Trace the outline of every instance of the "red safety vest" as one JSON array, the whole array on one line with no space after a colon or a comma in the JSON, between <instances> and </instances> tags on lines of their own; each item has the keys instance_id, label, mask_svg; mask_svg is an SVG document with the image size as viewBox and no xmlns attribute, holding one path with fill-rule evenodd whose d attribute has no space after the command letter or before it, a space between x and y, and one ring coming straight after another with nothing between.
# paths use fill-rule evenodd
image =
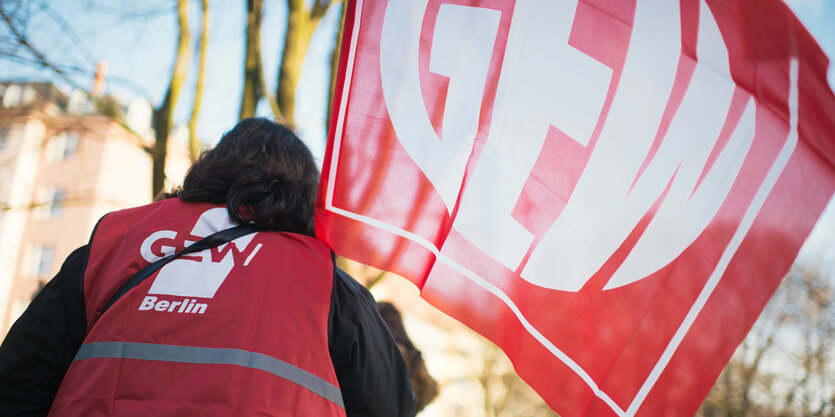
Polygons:
<instances>
[{"instance_id":1,"label":"red safety vest","mask_svg":"<svg viewBox=\"0 0 835 417\"><path fill-rule=\"evenodd\" d=\"M184 203L177 199L172 199L109 214L100 221L91 241L84 282L88 335L64 378L49 415L55 416L345 416L343 402L329 354L327 328L333 279L333 267L329 247L314 238L292 233L261 232L241 237L230 243L174 260L126 294L101 315L102 308L124 281L151 262L172 253L212 233L232 226L224 207L208 204Z\"/></svg>"}]
</instances>

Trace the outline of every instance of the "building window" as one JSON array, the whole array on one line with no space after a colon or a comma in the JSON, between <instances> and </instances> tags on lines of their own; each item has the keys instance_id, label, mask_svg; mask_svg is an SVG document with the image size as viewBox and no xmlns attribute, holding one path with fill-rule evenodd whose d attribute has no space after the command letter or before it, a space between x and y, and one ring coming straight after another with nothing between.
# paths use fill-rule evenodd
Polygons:
<instances>
[{"instance_id":1,"label":"building window","mask_svg":"<svg viewBox=\"0 0 835 417\"><path fill-rule=\"evenodd\" d=\"M2 106L6 108L13 108L19 106L21 101L22 94L22 90L20 86L16 84L10 84L5 90L3 95Z\"/></svg>"},{"instance_id":2,"label":"building window","mask_svg":"<svg viewBox=\"0 0 835 417\"><path fill-rule=\"evenodd\" d=\"M53 189L52 197L48 206L48 214L49 218L54 218L61 214L66 198L67 193L65 189L59 188L57 189Z\"/></svg>"},{"instance_id":3,"label":"building window","mask_svg":"<svg viewBox=\"0 0 835 417\"><path fill-rule=\"evenodd\" d=\"M0 152L4 151L8 145L9 131L9 129L4 127L0 127Z\"/></svg>"},{"instance_id":4,"label":"building window","mask_svg":"<svg viewBox=\"0 0 835 417\"><path fill-rule=\"evenodd\" d=\"M38 94L37 90L30 85L24 87L22 94L21 101L22 106L28 105L34 103L37 98Z\"/></svg>"},{"instance_id":5,"label":"building window","mask_svg":"<svg viewBox=\"0 0 835 417\"><path fill-rule=\"evenodd\" d=\"M37 219L48 219L57 217L61 214L67 197L67 193L66 189L49 186L44 186L39 190L35 205L34 214Z\"/></svg>"},{"instance_id":6,"label":"building window","mask_svg":"<svg viewBox=\"0 0 835 417\"><path fill-rule=\"evenodd\" d=\"M69 132L66 136L66 140L63 152L62 154L63 158L67 158L73 156L77 153L80 140L79 134L76 132Z\"/></svg>"},{"instance_id":7,"label":"building window","mask_svg":"<svg viewBox=\"0 0 835 417\"><path fill-rule=\"evenodd\" d=\"M27 277L34 278L47 278L51 272L54 255L54 249L50 246L46 245L34 244L29 247L26 258L26 263L24 266L24 272Z\"/></svg>"},{"instance_id":8,"label":"building window","mask_svg":"<svg viewBox=\"0 0 835 417\"><path fill-rule=\"evenodd\" d=\"M50 162L58 162L73 156L77 153L80 140L79 134L76 132L61 132L51 140L47 147L47 157Z\"/></svg>"}]
</instances>

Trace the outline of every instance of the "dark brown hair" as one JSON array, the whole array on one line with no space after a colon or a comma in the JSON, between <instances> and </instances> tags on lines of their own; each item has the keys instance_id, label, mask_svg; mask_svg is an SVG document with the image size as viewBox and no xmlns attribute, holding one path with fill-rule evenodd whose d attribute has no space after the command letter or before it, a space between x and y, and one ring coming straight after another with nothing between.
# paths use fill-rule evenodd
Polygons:
<instances>
[{"instance_id":1,"label":"dark brown hair","mask_svg":"<svg viewBox=\"0 0 835 417\"><path fill-rule=\"evenodd\" d=\"M216 147L203 153L188 171L182 187L170 194L184 201L226 204L231 219L239 224L252 223L260 229L285 231L310 235L314 234L313 208L319 173L309 149L288 127L262 118L249 118L241 121L221 138Z\"/></svg>"}]
</instances>

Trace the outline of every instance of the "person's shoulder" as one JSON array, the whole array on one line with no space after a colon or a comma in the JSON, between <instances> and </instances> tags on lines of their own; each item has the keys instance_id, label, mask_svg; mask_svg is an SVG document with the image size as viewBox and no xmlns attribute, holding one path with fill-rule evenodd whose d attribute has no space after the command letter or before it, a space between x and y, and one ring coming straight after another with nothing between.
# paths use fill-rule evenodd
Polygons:
<instances>
[{"instance_id":1,"label":"person's shoulder","mask_svg":"<svg viewBox=\"0 0 835 417\"><path fill-rule=\"evenodd\" d=\"M337 293L341 292L348 296L355 298L373 302L373 297L367 288L361 284L349 274L334 264L334 289Z\"/></svg>"}]
</instances>

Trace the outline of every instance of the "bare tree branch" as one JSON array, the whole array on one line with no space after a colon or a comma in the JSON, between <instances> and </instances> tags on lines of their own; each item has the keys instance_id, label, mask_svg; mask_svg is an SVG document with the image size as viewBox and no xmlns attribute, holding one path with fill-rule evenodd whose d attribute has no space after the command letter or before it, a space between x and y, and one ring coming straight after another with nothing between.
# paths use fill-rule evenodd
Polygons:
<instances>
[{"instance_id":1,"label":"bare tree branch","mask_svg":"<svg viewBox=\"0 0 835 417\"><path fill-rule=\"evenodd\" d=\"M326 13L329 7L334 3L338 3L341 1L339 0L334 1L330 0L313 0L313 6L311 10L310 15L311 19L321 19Z\"/></svg>"},{"instance_id":2,"label":"bare tree branch","mask_svg":"<svg viewBox=\"0 0 835 417\"><path fill-rule=\"evenodd\" d=\"M156 195L165 187L165 165L167 154L168 137L171 130L173 115L186 74L190 58L189 48L190 40L190 35L188 23L188 0L178 0L178 23L179 31L175 62L172 70L172 74L164 100L160 107L154 109L153 116L153 122L156 139L151 153L153 162L152 185L152 195Z\"/></svg>"},{"instance_id":3,"label":"bare tree branch","mask_svg":"<svg viewBox=\"0 0 835 417\"><path fill-rule=\"evenodd\" d=\"M94 1L88 1L86 6L90 9L101 13L110 14L119 17L119 21L123 21L137 19L150 19L166 15L177 11L178 5L172 4L170 0L163 0L155 4L148 5L147 2L130 2L121 4L128 4L132 6L137 5L143 5L146 7L121 7L108 4L100 4Z\"/></svg>"},{"instance_id":4,"label":"bare tree branch","mask_svg":"<svg viewBox=\"0 0 835 417\"><path fill-rule=\"evenodd\" d=\"M152 97L145 87L129 78L116 75L108 75L107 80L109 84L115 84L123 87L150 102L152 101ZM4 59L22 64L39 68L43 67L42 61L33 58L16 55L8 54L0 50L0 59ZM53 63L52 65L66 74L73 74L82 75L89 78L94 74L94 70L90 69L86 69L71 65L58 65Z\"/></svg>"},{"instance_id":5,"label":"bare tree branch","mask_svg":"<svg viewBox=\"0 0 835 417\"><path fill-rule=\"evenodd\" d=\"M287 18L287 26L279 72L276 94L279 109L286 120L292 124L294 119L295 103L295 95L303 64L311 39L319 23L329 7L341 2L337 0L315 0L311 9L307 8L304 0L287 0L288 11Z\"/></svg>"},{"instance_id":6,"label":"bare tree branch","mask_svg":"<svg viewBox=\"0 0 835 417\"><path fill-rule=\"evenodd\" d=\"M66 20L62 17L49 6L41 1L36 1L36 3L39 7L53 22L57 24L62 32L70 38L72 44L86 60L89 65L93 66L96 60L75 31L71 27Z\"/></svg>"},{"instance_id":7,"label":"bare tree branch","mask_svg":"<svg viewBox=\"0 0 835 417\"><path fill-rule=\"evenodd\" d=\"M199 59L197 79L195 89L195 94L194 103L188 124L189 130L189 148L191 160L196 161L200 154L201 144L197 135L197 122L201 105L202 96L204 88L207 56L207 48L209 40L209 0L201 0L202 14L201 34L198 41Z\"/></svg>"},{"instance_id":8,"label":"bare tree branch","mask_svg":"<svg viewBox=\"0 0 835 417\"><path fill-rule=\"evenodd\" d=\"M344 34L344 27L347 4L342 4L340 12L338 28L333 49L331 52L330 73L330 81L329 92L326 111L326 129L330 129L330 123L334 106L335 94L335 90L338 73L338 69Z\"/></svg>"},{"instance_id":9,"label":"bare tree branch","mask_svg":"<svg viewBox=\"0 0 835 417\"><path fill-rule=\"evenodd\" d=\"M91 94L89 90L85 89L63 71L49 62L43 54L30 43L25 35L18 30L11 18L1 6L0 9L0 15L15 38L17 42L27 50L42 67L47 68L72 87L82 92L99 108L103 109L107 108L107 104L102 99ZM133 136L134 143L142 149L146 151L150 151L141 135L129 126L125 120L118 118L113 118L116 122Z\"/></svg>"}]
</instances>

